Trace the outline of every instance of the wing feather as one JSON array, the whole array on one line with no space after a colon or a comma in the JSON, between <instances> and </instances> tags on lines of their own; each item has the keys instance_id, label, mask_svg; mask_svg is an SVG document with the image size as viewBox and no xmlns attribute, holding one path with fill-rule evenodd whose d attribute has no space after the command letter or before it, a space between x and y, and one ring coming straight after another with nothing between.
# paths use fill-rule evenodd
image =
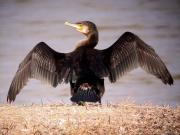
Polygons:
<instances>
[{"instance_id":1,"label":"wing feather","mask_svg":"<svg viewBox=\"0 0 180 135\"><path fill-rule=\"evenodd\" d=\"M15 100L16 96L20 91L27 83L29 79L29 78L33 78L44 81L53 86L54 87L56 87L60 81L61 83L63 78L64 78L64 74L60 71L62 70L60 69L67 70L67 66L65 62L65 54L56 52L43 42L41 42L35 46L29 53L21 63L14 77L10 86L7 98L8 103L9 102L11 102Z\"/></svg>"},{"instance_id":2,"label":"wing feather","mask_svg":"<svg viewBox=\"0 0 180 135\"><path fill-rule=\"evenodd\" d=\"M136 35L130 32L125 32L113 45L103 51L104 58L104 62L108 68L109 70L109 81L114 82L120 77L126 73L138 67L139 66L149 73L159 78L166 84L173 84L173 79L170 73L163 62L152 47L148 45L143 41Z\"/></svg>"}]
</instances>

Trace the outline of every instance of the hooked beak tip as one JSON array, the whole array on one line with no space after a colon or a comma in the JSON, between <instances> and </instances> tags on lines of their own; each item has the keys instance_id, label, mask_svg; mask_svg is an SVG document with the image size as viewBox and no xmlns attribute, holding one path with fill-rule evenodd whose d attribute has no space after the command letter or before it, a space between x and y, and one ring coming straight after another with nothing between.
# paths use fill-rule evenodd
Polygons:
<instances>
[{"instance_id":1,"label":"hooked beak tip","mask_svg":"<svg viewBox=\"0 0 180 135\"><path fill-rule=\"evenodd\" d=\"M66 21L64 24L67 25L71 24L70 23Z\"/></svg>"},{"instance_id":2,"label":"hooked beak tip","mask_svg":"<svg viewBox=\"0 0 180 135\"><path fill-rule=\"evenodd\" d=\"M66 21L64 24L75 28L78 29L80 29L80 26L76 24L70 23Z\"/></svg>"}]
</instances>

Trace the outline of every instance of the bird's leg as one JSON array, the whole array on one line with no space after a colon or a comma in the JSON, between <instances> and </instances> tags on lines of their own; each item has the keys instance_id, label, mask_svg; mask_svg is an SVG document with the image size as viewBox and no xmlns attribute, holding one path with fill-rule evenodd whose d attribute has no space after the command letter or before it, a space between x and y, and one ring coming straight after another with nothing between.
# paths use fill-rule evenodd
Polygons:
<instances>
[{"instance_id":1,"label":"bird's leg","mask_svg":"<svg viewBox=\"0 0 180 135\"><path fill-rule=\"evenodd\" d=\"M87 104L83 101L79 101L77 102L72 102L72 106L73 105L85 106Z\"/></svg>"},{"instance_id":2,"label":"bird's leg","mask_svg":"<svg viewBox=\"0 0 180 135\"><path fill-rule=\"evenodd\" d=\"M87 104L83 101L80 101L76 103L80 106L85 106Z\"/></svg>"},{"instance_id":3,"label":"bird's leg","mask_svg":"<svg viewBox=\"0 0 180 135\"><path fill-rule=\"evenodd\" d=\"M102 106L101 102L101 98L99 101L100 106L101 104Z\"/></svg>"}]
</instances>

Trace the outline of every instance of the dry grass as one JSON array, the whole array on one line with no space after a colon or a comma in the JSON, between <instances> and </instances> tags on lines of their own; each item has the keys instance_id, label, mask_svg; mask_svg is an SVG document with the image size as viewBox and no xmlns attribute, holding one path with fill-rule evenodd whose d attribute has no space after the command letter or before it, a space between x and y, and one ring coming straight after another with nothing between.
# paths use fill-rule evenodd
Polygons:
<instances>
[{"instance_id":1,"label":"dry grass","mask_svg":"<svg viewBox=\"0 0 180 135\"><path fill-rule=\"evenodd\" d=\"M119 104L113 105L109 105L111 104L101 106L97 105L75 106L69 105L38 105L27 106L5 105L0 105L0 134L7 135L19 135L23 134L32 135L81 135L85 134L90 135L98 134L107 135L111 134L126 135L153 135L151 134L175 135L180 133L180 107L170 107L168 106L164 107L160 106L144 105L137 105L133 103L125 102Z\"/></svg>"}]
</instances>

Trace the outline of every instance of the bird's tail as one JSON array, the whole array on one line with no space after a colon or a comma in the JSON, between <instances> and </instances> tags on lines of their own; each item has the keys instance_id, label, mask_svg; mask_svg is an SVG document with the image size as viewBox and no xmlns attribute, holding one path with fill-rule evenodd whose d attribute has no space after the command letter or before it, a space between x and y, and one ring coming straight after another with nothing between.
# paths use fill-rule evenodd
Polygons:
<instances>
[{"instance_id":1,"label":"bird's tail","mask_svg":"<svg viewBox=\"0 0 180 135\"><path fill-rule=\"evenodd\" d=\"M81 102L98 102L99 100L99 103L101 99L100 97L97 93L97 88L94 87L89 85L88 83L84 83L80 85L76 93L75 92L71 98L71 101L73 102L77 102L76 103L83 101Z\"/></svg>"}]
</instances>

